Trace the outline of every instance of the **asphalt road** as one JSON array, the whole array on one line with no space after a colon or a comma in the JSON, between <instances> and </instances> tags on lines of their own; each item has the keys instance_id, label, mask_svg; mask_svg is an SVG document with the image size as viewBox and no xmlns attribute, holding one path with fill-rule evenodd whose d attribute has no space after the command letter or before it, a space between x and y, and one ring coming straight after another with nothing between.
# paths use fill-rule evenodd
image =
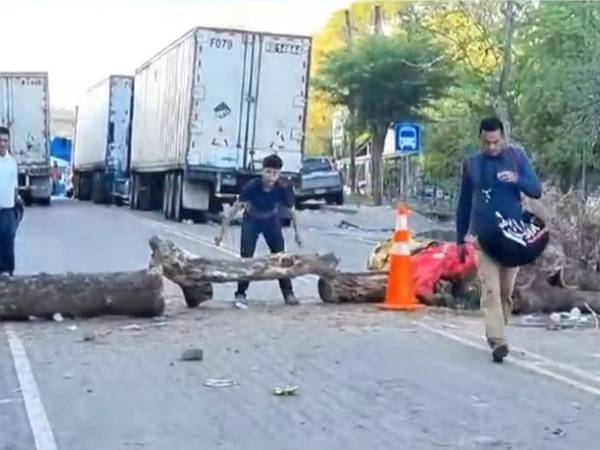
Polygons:
<instances>
[{"instance_id":1,"label":"asphalt road","mask_svg":"<svg viewBox=\"0 0 600 450\"><path fill-rule=\"evenodd\" d=\"M165 319L149 321L111 318L82 321L13 323L1 325L0 334L0 450L255 449L267 450L416 449L597 449L600 438L600 334L593 330L560 332L514 327L508 332L515 349L504 365L491 364L483 341L481 323L477 316L433 311L407 315L381 312L370 305L348 307L324 305L317 302L315 277L295 279L295 289L303 305L291 308L282 305L276 282L255 283L250 287L251 309L239 312L230 308L234 285L218 286L214 300L193 311L185 308L176 287L167 286L168 311ZM29 208L17 240L18 273L128 270L146 267L149 257L148 238L157 233L199 256L234 258L239 240L239 228L233 228L223 249L211 245L217 226L166 223L156 214L70 202L56 202L51 208ZM327 211L302 211L307 250L332 251L341 259L344 270L363 270L374 242L388 232L349 230L335 226L343 219L368 228L392 228L394 221L393 210L370 209L351 215ZM179 355L188 348L203 348L204 361L182 362ZM288 384L299 386L296 397L274 397L272 389ZM236 385L222 388L204 386L208 379L229 379ZM415 217L412 225L421 230L435 225ZM95 334L93 342L82 338Z\"/></svg>"}]
</instances>

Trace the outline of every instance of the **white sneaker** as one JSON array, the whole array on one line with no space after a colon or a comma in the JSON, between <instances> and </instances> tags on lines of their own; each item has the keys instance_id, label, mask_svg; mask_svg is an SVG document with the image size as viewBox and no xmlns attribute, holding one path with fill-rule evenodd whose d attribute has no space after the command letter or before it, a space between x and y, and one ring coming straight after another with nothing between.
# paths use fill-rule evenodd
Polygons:
<instances>
[{"instance_id":1,"label":"white sneaker","mask_svg":"<svg viewBox=\"0 0 600 450\"><path fill-rule=\"evenodd\" d=\"M236 294L234 304L235 308L242 310L246 310L249 309L245 295Z\"/></svg>"}]
</instances>

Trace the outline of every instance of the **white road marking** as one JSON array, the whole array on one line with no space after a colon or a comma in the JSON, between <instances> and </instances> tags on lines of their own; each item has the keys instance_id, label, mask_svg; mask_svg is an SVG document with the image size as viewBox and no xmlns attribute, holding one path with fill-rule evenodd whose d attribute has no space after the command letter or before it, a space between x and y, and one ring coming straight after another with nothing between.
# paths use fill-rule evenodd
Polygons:
<instances>
[{"instance_id":1,"label":"white road marking","mask_svg":"<svg viewBox=\"0 0 600 450\"><path fill-rule=\"evenodd\" d=\"M549 369L540 367L534 363L514 358L509 356L505 359L512 364L530 371L531 372L547 377L570 386L584 392L600 397L600 388L578 381L560 374ZM489 347L483 343L479 344L472 340L451 332L446 331L424 323L423 322L413 321L414 324L431 332L473 348L485 351L489 354Z\"/></svg>"},{"instance_id":2,"label":"white road marking","mask_svg":"<svg viewBox=\"0 0 600 450\"><path fill-rule=\"evenodd\" d=\"M570 373L574 376L582 378L592 383L599 384L600 386L600 377L591 373L569 364L563 363L557 361L532 351L512 344L510 344L511 351L517 352L536 360L542 363L553 367L559 370ZM485 341L485 337L473 333L468 331L461 331L462 334L473 338ZM435 319L430 319L441 326L446 326L446 324Z\"/></svg>"},{"instance_id":3,"label":"white road marking","mask_svg":"<svg viewBox=\"0 0 600 450\"><path fill-rule=\"evenodd\" d=\"M209 240L172 226L167 225L161 222L155 220L151 220L153 225L173 235L178 236L193 242L204 245L239 259L240 257L239 252L236 252L233 248L222 245L218 246ZM312 284L317 277L313 275L309 275L297 278L297 281L308 284L308 283ZM191 253L189 254L195 257L199 256ZM312 282L309 278L313 279Z\"/></svg>"},{"instance_id":4,"label":"white road marking","mask_svg":"<svg viewBox=\"0 0 600 450\"><path fill-rule=\"evenodd\" d=\"M10 326L6 326L5 329L14 366L20 386L20 390L23 397L26 411L34 440L36 450L57 450L56 442L40 396L39 390L25 349L22 341L14 330Z\"/></svg>"}]
</instances>

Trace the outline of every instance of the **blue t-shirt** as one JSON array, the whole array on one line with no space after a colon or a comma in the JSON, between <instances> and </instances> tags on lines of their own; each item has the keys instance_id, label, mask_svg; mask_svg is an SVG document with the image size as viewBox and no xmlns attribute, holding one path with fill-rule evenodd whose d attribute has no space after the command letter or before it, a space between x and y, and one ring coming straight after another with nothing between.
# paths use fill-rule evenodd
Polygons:
<instances>
[{"instance_id":1,"label":"blue t-shirt","mask_svg":"<svg viewBox=\"0 0 600 450\"><path fill-rule=\"evenodd\" d=\"M541 184L523 150L514 147L510 147L497 156L491 156L484 153L478 153L470 156L464 161L462 180L456 220L457 230L457 240L459 244L464 243L464 239L469 229L476 235L487 232L490 227L497 227L496 211L506 218L520 219L522 215L521 194L534 198L541 197ZM518 177L517 183L508 183L498 180L497 175L503 171L511 171L516 173Z\"/></svg>"},{"instance_id":2,"label":"blue t-shirt","mask_svg":"<svg viewBox=\"0 0 600 450\"><path fill-rule=\"evenodd\" d=\"M290 186L284 184L283 182L279 181L268 191L264 190L261 178L250 180L243 188L239 197L239 201L247 203L248 207L246 210L245 217L257 221L262 221L279 218L280 207L283 206L290 208L294 205L294 193Z\"/></svg>"}]
</instances>

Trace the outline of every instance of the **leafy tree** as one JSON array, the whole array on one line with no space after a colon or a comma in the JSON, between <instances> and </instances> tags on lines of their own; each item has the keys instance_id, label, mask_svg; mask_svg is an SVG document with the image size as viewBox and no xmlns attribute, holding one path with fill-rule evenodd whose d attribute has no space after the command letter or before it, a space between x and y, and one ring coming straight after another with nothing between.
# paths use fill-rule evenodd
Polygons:
<instances>
[{"instance_id":1,"label":"leafy tree","mask_svg":"<svg viewBox=\"0 0 600 450\"><path fill-rule=\"evenodd\" d=\"M321 92L311 88L308 107L307 128L307 147L310 154L325 154L330 147L331 141L332 116L335 108ZM317 77L323 62L328 54L345 48L347 44L347 35L345 15L345 10L339 10L332 15L324 29L314 37L311 64L311 77ZM353 3L349 9L353 37L359 39L363 36L371 34L373 29L373 2L362 1ZM390 24L398 18L398 12L406 6L406 2L392 1L387 0L378 3L382 7L385 23Z\"/></svg>"},{"instance_id":2,"label":"leafy tree","mask_svg":"<svg viewBox=\"0 0 600 450\"><path fill-rule=\"evenodd\" d=\"M350 48L344 48L330 54L326 59L319 77L314 85L325 94L332 104L346 106L353 105L360 124L371 133L372 141L372 191L375 204L382 204L382 183L381 160L385 136L390 124L399 118L422 118L422 110L434 101L442 96L453 80L451 66L438 46L429 39L418 36L404 37L369 36L363 38Z\"/></svg>"},{"instance_id":3,"label":"leafy tree","mask_svg":"<svg viewBox=\"0 0 600 450\"><path fill-rule=\"evenodd\" d=\"M536 151L538 163L545 176L557 180L566 188L578 182L586 187L588 170L600 171L600 149L598 131L600 127L600 28L600 12L593 2L543 2L531 17L517 43L520 52L516 78L519 133L530 147Z\"/></svg>"}]
</instances>

